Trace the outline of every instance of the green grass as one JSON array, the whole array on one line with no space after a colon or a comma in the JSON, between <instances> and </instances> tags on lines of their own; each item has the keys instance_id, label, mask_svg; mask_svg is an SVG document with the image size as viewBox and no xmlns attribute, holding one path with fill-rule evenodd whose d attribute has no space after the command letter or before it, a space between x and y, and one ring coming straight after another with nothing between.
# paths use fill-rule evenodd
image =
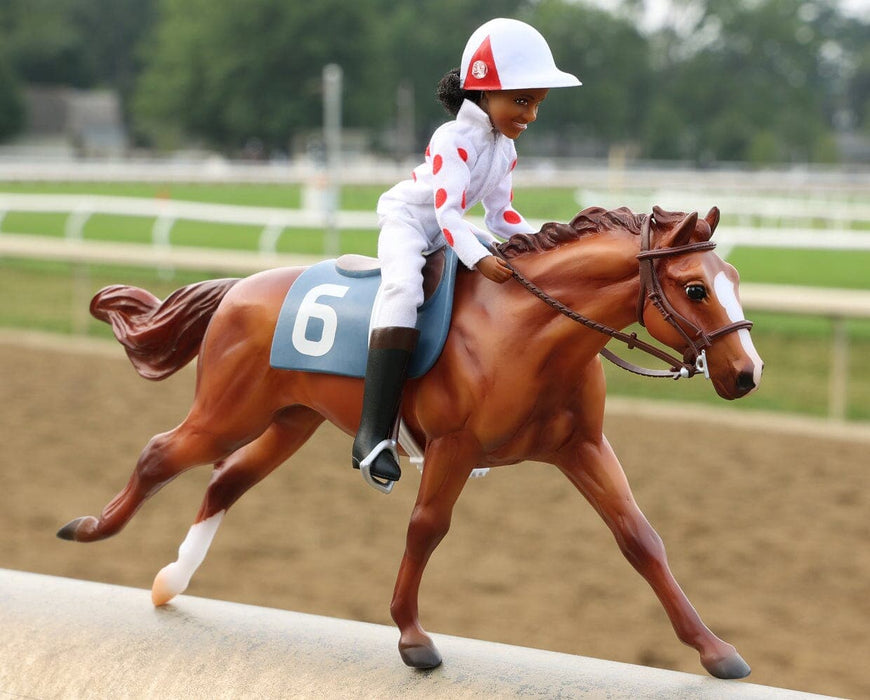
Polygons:
<instances>
[{"instance_id":1,"label":"green grass","mask_svg":"<svg viewBox=\"0 0 870 700\"><path fill-rule=\"evenodd\" d=\"M831 287L851 289L870 289L870 251L801 250L793 249L737 248L729 254L728 259L739 271L742 281L760 282L772 284Z\"/></svg>"},{"instance_id":2,"label":"green grass","mask_svg":"<svg viewBox=\"0 0 870 700\"><path fill-rule=\"evenodd\" d=\"M162 299L176 288L202 279L224 277L221 273L188 273L177 271L169 278L162 277L154 269L70 264L61 262L5 260L0 258L0 327L31 329L62 333L84 333L112 337L110 328L89 316L88 309L90 299L96 291L107 285L121 283L144 287Z\"/></svg>"},{"instance_id":3,"label":"green grass","mask_svg":"<svg viewBox=\"0 0 870 700\"><path fill-rule=\"evenodd\" d=\"M63 236L65 223L69 215L64 214L21 212L8 212L0 224L3 232L12 232L22 234L44 235L51 236Z\"/></svg>"},{"instance_id":4,"label":"green grass","mask_svg":"<svg viewBox=\"0 0 870 700\"><path fill-rule=\"evenodd\" d=\"M125 197L155 198L251 206L298 208L301 204L301 189L300 185L244 184L190 184L85 182L79 183L48 182L44 183L0 183L0 191L7 193L81 195L101 195Z\"/></svg>"},{"instance_id":5,"label":"green grass","mask_svg":"<svg viewBox=\"0 0 870 700\"><path fill-rule=\"evenodd\" d=\"M575 200L575 188L516 188L514 203L516 207L526 218L552 221L569 221L581 209ZM345 187L341 190L340 198L341 206L346 209L359 211L374 210L379 196L387 187L377 185ZM484 209L479 205L471 210L471 215L482 216Z\"/></svg>"},{"instance_id":6,"label":"green grass","mask_svg":"<svg viewBox=\"0 0 870 700\"><path fill-rule=\"evenodd\" d=\"M806 333L794 323L794 317L767 314L754 317L756 324L752 331L753 343L766 364L759 391L733 405L742 409L776 411L825 417L829 410L829 390L832 344L832 324L828 319L810 318L810 333ZM657 380L638 377L625 372L605 361L605 370L610 394L704 403L721 403L709 382L698 376L690 380ZM848 323L850 359L847 392L847 419L870 421L870 320ZM616 342L609 346L621 356L636 363L651 367L663 367L635 351L627 351Z\"/></svg>"}]
</instances>

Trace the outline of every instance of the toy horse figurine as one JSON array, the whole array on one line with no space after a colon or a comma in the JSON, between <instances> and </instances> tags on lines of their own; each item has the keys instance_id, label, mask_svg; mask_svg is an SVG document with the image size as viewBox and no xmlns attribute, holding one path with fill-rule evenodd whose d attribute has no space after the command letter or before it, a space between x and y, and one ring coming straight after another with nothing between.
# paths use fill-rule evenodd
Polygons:
<instances>
[{"instance_id":1,"label":"toy horse figurine","mask_svg":"<svg viewBox=\"0 0 870 700\"><path fill-rule=\"evenodd\" d=\"M607 523L624 555L655 590L680 640L696 649L707 672L722 678L743 678L751 670L734 648L707 629L669 570L663 544L636 504L621 466L602 431L606 387L599 354L610 339L602 329L617 332L639 318L654 338L684 355L687 365L671 368L674 375L704 369L721 398L738 399L756 389L762 369L738 300L736 270L713 253L710 238L720 216L715 208L704 218L654 209L653 216L591 208L581 212L568 224L547 224L539 234L516 236L499 247L502 255L544 298L559 300L552 309L520 284L493 285L480 274L457 273L454 311L447 340L433 368L406 386L400 415L414 441L425 448L425 463L390 610L400 632L399 651L406 665L427 669L442 663L439 652L418 621L418 590L428 558L449 529L452 510L472 470L533 460L553 464L564 473ZM117 534L147 498L185 469L213 462L215 471L195 521L174 562L157 574L151 593L156 606L182 592L203 559L224 513L242 494L290 457L326 419L353 436L361 416L362 380L353 377L271 368L269 359L272 336L283 298L304 270L288 268L261 272L245 279L202 282L178 291L162 302L136 287L109 288L96 296L91 311L111 324L137 370L148 379L164 378L199 355L196 395L188 416L174 430L154 436L143 451L128 484L97 516L80 517L60 529L59 537L84 543Z\"/></svg>"}]
</instances>

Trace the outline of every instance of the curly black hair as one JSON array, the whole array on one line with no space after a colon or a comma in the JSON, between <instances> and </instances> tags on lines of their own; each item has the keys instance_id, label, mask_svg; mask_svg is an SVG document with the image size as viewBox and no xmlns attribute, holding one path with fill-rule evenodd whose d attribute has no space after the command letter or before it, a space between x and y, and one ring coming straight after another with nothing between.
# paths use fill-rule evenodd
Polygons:
<instances>
[{"instance_id":1,"label":"curly black hair","mask_svg":"<svg viewBox=\"0 0 870 700\"><path fill-rule=\"evenodd\" d=\"M439 82L436 92L436 96L440 102L451 115L456 116L464 100L467 99L479 105L481 97L481 91L472 91L462 89L460 85L460 72L458 68L450 71L443 76Z\"/></svg>"}]
</instances>

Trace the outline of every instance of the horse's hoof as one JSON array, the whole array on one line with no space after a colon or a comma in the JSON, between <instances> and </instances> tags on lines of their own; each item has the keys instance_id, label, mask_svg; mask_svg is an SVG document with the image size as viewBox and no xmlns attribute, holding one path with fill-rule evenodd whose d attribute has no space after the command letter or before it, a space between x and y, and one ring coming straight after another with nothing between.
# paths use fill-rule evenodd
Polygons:
<instances>
[{"instance_id":1,"label":"horse's hoof","mask_svg":"<svg viewBox=\"0 0 870 700\"><path fill-rule=\"evenodd\" d=\"M156 576L152 585L151 595L153 606L158 607L164 605L186 589L188 584L188 580L180 570L176 562L162 568Z\"/></svg>"},{"instance_id":2,"label":"horse's hoof","mask_svg":"<svg viewBox=\"0 0 870 700\"><path fill-rule=\"evenodd\" d=\"M87 534L93 532L99 521L94 516L82 516L71 521L65 525L56 533L58 538L71 541L87 541L94 538L88 538Z\"/></svg>"},{"instance_id":3,"label":"horse's hoof","mask_svg":"<svg viewBox=\"0 0 870 700\"><path fill-rule=\"evenodd\" d=\"M415 645L406 647L399 646L399 650L402 660L407 666L418 669L432 669L442 664L442 657L434 645Z\"/></svg>"},{"instance_id":4,"label":"horse's hoof","mask_svg":"<svg viewBox=\"0 0 870 700\"><path fill-rule=\"evenodd\" d=\"M719 659L708 663L704 663L704 667L712 676L722 679L739 679L747 677L751 673L751 668L739 654L736 652L731 656Z\"/></svg>"}]
</instances>

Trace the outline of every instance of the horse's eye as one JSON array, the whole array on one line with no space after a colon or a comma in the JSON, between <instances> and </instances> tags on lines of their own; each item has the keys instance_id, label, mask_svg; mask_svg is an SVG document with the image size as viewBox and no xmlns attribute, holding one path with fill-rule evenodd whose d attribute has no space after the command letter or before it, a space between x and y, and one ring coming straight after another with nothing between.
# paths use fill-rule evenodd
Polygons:
<instances>
[{"instance_id":1,"label":"horse's eye","mask_svg":"<svg viewBox=\"0 0 870 700\"><path fill-rule=\"evenodd\" d=\"M685 289L688 298L697 301L705 299L707 295L706 288L700 284L688 284Z\"/></svg>"}]
</instances>

